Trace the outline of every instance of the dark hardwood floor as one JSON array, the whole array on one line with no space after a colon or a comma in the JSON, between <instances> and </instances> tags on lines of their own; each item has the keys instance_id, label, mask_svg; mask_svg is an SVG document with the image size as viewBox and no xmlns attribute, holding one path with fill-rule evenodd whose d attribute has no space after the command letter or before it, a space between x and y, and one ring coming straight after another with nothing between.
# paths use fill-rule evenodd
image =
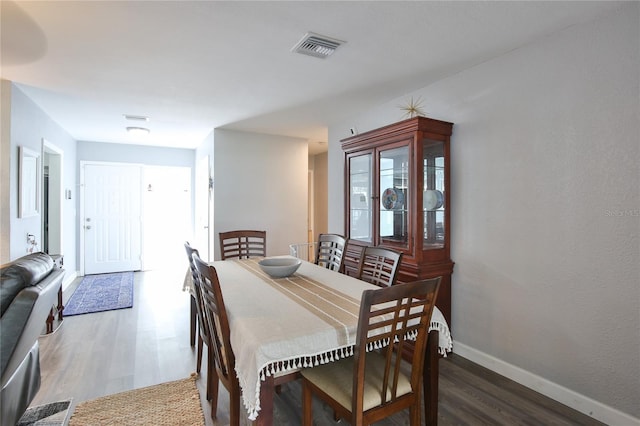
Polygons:
<instances>
[{"instance_id":1,"label":"dark hardwood floor","mask_svg":"<svg viewBox=\"0 0 640 426\"><path fill-rule=\"evenodd\" d=\"M189 345L189 295L181 289L186 268L186 264L174 270L153 271L135 274L134 308L65 318L53 334L40 338L42 381L41 388L32 405L36 405L72 398L72 408L79 402L118 392L184 378L195 373L195 349ZM593 425L601 423L477 365L468 360L454 354L440 361L439 425ZM284 385L275 402L276 426L300 426L300 386L297 381ZM211 420L209 403L204 399L204 384L207 378L203 375L197 381L200 392L207 426L228 425L228 395L221 385L217 420ZM332 413L315 400L314 415L317 425L333 425ZM408 416L403 412L376 425L408 425ZM65 293L66 301L81 279L77 279ZM203 373L206 374L206 359L203 363ZM250 424L243 415L243 424Z\"/></svg>"}]
</instances>

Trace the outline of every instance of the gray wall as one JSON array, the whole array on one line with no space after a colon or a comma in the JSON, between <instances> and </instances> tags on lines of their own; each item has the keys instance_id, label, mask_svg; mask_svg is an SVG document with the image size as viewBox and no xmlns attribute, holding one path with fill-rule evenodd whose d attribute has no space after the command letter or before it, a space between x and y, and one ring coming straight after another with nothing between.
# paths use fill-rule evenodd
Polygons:
<instances>
[{"instance_id":1,"label":"gray wall","mask_svg":"<svg viewBox=\"0 0 640 426\"><path fill-rule=\"evenodd\" d=\"M330 127L329 134L330 199L338 201L330 204L329 230L344 233L343 202L343 156L339 143L354 125L361 133L402 119L399 107L411 97L423 99L426 116L455 122L452 140L452 258L456 263L453 275L452 324L455 351L611 424L638 424L640 415L640 157L639 153L640 117L640 36L638 3L634 1L618 12L593 22L575 26L433 84Z\"/></svg>"},{"instance_id":2,"label":"gray wall","mask_svg":"<svg viewBox=\"0 0 640 426\"><path fill-rule=\"evenodd\" d=\"M289 254L289 244L307 241L307 203L308 147L305 139L228 130L216 129L214 133L214 206L215 210L214 229L216 248L215 258L220 259L219 250L218 233L236 229L258 229L267 231L267 254L271 256Z\"/></svg>"},{"instance_id":3,"label":"gray wall","mask_svg":"<svg viewBox=\"0 0 640 426\"><path fill-rule=\"evenodd\" d=\"M133 163L158 166L193 167L196 152L192 149L187 149L155 147L140 145L135 145L107 143L83 141L79 141L77 145L77 161L99 161L110 162ZM79 169L78 171L78 181L79 179Z\"/></svg>"},{"instance_id":4,"label":"gray wall","mask_svg":"<svg viewBox=\"0 0 640 426\"><path fill-rule=\"evenodd\" d=\"M42 141L45 139L63 151L63 188L72 190L72 194L76 194L76 141L63 129L47 115L13 83L3 81L3 108L6 102L10 112L10 116L3 115L3 153L7 144L10 145L8 163L3 162L3 169L7 163L10 169L8 193L4 191L5 183L3 185L2 204L9 207L9 231L3 230L3 238L9 237L9 253L2 253L2 262L13 260L27 254L26 233L35 235L39 250L42 249L41 215L24 218L18 218L18 180L19 146L24 146L38 152L42 151ZM77 270L76 263L76 197L72 196L71 200L64 199L62 204L63 250L68 277ZM9 135L8 141L4 134L8 129Z\"/></svg>"},{"instance_id":5,"label":"gray wall","mask_svg":"<svg viewBox=\"0 0 640 426\"><path fill-rule=\"evenodd\" d=\"M311 239L312 241L316 240L319 234L328 232L328 153L324 152L319 154L309 156L309 170L313 172L313 194L309 194L310 197L313 196L313 211L311 215L313 216L313 228L314 234Z\"/></svg>"},{"instance_id":6,"label":"gray wall","mask_svg":"<svg viewBox=\"0 0 640 426\"><path fill-rule=\"evenodd\" d=\"M10 138L11 108L11 101L12 85L10 81L6 80L0 80L0 165L0 264L4 264L11 260L10 254L11 192L12 185L11 178L14 172L12 168L12 163L16 157L11 155L13 148Z\"/></svg>"}]
</instances>

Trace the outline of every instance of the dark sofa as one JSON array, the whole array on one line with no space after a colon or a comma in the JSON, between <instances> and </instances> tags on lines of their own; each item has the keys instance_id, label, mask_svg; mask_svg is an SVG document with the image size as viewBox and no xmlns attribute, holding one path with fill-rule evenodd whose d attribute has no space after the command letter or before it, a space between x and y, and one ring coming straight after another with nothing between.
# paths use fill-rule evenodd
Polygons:
<instances>
[{"instance_id":1,"label":"dark sofa","mask_svg":"<svg viewBox=\"0 0 640 426\"><path fill-rule=\"evenodd\" d=\"M45 322L57 300L58 292L62 285L65 270L55 267L51 257L44 253L35 253L20 258L2 267L0 271L0 371L1 375L0 414L0 424L9 426L16 424L35 396L40 386L40 371L38 337L43 333Z\"/></svg>"}]
</instances>

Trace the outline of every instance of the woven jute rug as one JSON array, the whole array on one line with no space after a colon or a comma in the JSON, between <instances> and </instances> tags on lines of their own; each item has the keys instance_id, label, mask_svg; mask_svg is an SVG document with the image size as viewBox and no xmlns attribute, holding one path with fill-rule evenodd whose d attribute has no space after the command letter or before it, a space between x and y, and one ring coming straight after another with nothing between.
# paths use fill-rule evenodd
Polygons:
<instances>
[{"instance_id":1,"label":"woven jute rug","mask_svg":"<svg viewBox=\"0 0 640 426\"><path fill-rule=\"evenodd\" d=\"M189 378L124 392L80 403L76 407L69 422L69 426L83 426L130 425L155 425L159 426L168 425L203 426L205 423L199 393L195 383L195 377Z\"/></svg>"},{"instance_id":2,"label":"woven jute rug","mask_svg":"<svg viewBox=\"0 0 640 426\"><path fill-rule=\"evenodd\" d=\"M18 422L16 426L62 426L66 425L69 417L69 408L71 404L71 400L65 400L32 407L27 409Z\"/></svg>"}]
</instances>

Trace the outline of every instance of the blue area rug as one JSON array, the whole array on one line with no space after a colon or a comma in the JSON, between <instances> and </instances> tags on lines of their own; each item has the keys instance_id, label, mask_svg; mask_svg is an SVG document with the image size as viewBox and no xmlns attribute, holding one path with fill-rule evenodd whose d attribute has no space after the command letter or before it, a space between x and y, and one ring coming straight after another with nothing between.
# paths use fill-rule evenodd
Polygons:
<instances>
[{"instance_id":1,"label":"blue area rug","mask_svg":"<svg viewBox=\"0 0 640 426\"><path fill-rule=\"evenodd\" d=\"M63 316L69 316L127 308L133 307L133 290L134 272L123 272L118 273L102 274L85 276L69 300L63 311Z\"/></svg>"}]
</instances>

